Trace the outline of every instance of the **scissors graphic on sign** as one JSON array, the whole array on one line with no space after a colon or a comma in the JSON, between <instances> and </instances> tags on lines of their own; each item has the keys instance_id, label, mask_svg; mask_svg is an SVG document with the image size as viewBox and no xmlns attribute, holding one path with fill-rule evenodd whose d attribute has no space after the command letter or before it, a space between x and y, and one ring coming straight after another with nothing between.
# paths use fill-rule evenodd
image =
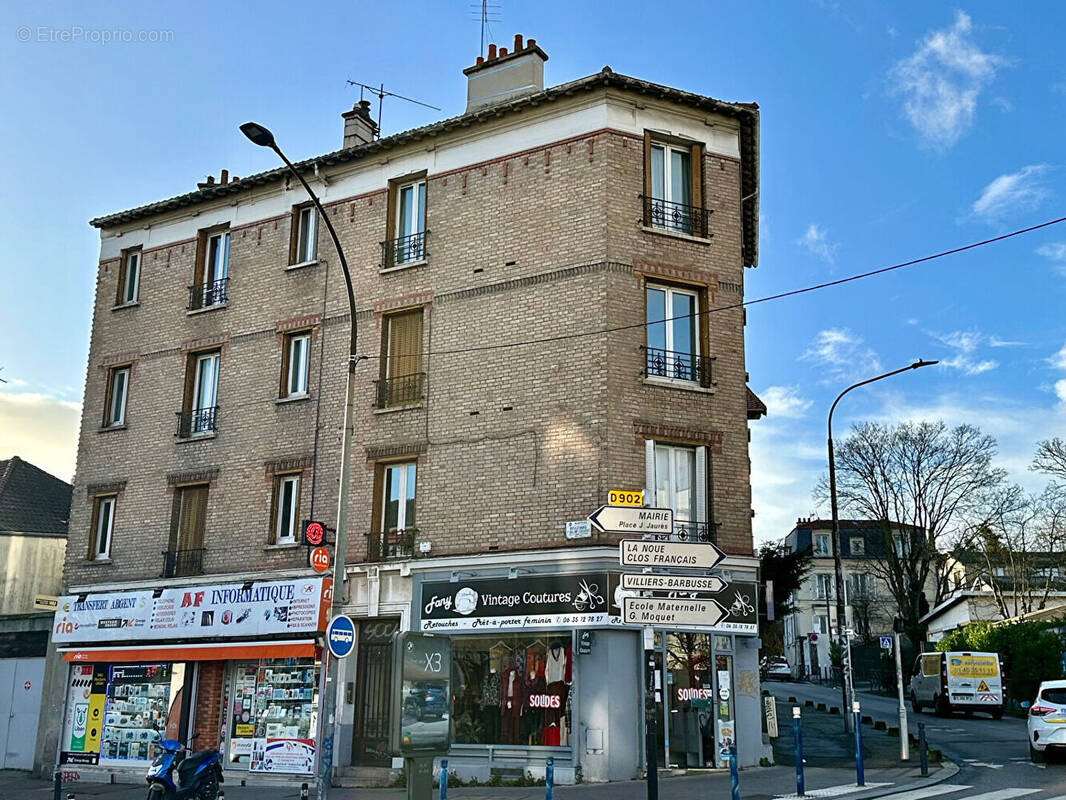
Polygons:
<instances>
[{"instance_id":1,"label":"scissors graphic on sign","mask_svg":"<svg viewBox=\"0 0 1066 800\"><path fill-rule=\"evenodd\" d=\"M579 611L583 611L587 608L590 610L594 610L605 603L604 597L598 593L598 584L590 584L583 579L580 584L580 590L574 601L575 608Z\"/></svg>"}]
</instances>

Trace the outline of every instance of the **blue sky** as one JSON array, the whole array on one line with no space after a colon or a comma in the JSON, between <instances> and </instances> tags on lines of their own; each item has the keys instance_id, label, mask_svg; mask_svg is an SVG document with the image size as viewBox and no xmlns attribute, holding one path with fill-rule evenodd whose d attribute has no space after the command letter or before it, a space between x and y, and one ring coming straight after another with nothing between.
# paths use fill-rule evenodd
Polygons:
<instances>
[{"instance_id":1,"label":"blue sky","mask_svg":"<svg viewBox=\"0 0 1066 800\"><path fill-rule=\"evenodd\" d=\"M546 81L552 85L610 66L620 72L729 100L757 101L762 109L761 259L748 276L748 299L880 267L1066 214L1063 125L1066 115L1066 67L1061 43L1066 7L1057 2L939 4L924 2L675 2L666 9L642 3L492 0L501 6L490 29L501 44L520 31L547 50ZM241 176L274 166L269 153L249 145L236 129L247 118L268 124L294 158L334 150L340 142L341 113L359 97L345 79L376 83L444 110L387 101L383 128L388 134L463 111L466 67L480 48L470 0L453 2L256 4L39 3L5 10L0 28L0 156L8 171L0 216L3 336L0 354L0 458L16 452L69 479L73 469L78 408L83 387L98 239L86 221L94 216L181 193L221 167ZM1066 429L1066 324L1062 312L1066 273L1066 224L973 252L830 290L749 309L748 362L752 387L768 402L771 416L752 426L756 536L774 539L815 508L810 492L825 467L825 415L834 395L848 383L925 357L944 363L849 395L836 416L840 435L856 420L936 419L977 424L1000 441L1001 461L1014 478L1036 488L1041 480L1025 470L1037 441Z\"/></svg>"}]
</instances>

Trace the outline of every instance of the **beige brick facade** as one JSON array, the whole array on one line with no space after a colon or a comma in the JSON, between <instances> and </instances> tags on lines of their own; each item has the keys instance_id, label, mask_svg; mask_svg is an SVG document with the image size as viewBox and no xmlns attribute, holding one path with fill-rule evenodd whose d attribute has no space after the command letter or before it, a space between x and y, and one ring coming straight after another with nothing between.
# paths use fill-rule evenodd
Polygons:
<instances>
[{"instance_id":1,"label":"beige brick facade","mask_svg":"<svg viewBox=\"0 0 1066 800\"><path fill-rule=\"evenodd\" d=\"M369 357L358 365L348 560L365 560L377 458L417 457L417 542L430 542L433 556L588 544L603 540L565 540L565 521L582 519L605 500L608 489L644 487L646 438L710 446L711 519L721 524L717 542L729 554L752 554L743 318L742 164L709 140L703 166L704 205L712 210L710 243L644 230L641 211L643 167L641 108L690 127L694 111L684 105L599 87L578 98L559 98L549 109L531 108L386 150L325 170L329 181L316 183L345 249L355 284L360 353ZM168 546L175 485L209 480L204 567L206 575L307 568L304 548L270 546L272 474L283 469L303 468L300 515L335 524L348 324L344 281L324 225L319 225L318 264L289 270L290 214L243 219L241 194L132 222L104 225L65 576L68 587L157 578ZM653 278L706 286L713 307L707 317L717 382L710 392L656 385L643 378L644 282ZM374 410L383 313L422 306L426 398L414 408ZM382 274L380 243L386 237L387 179L424 160L428 172L427 263ZM211 439L181 442L175 437L189 351L221 347L218 434ZM191 231L231 219L228 304L198 313L185 311L198 246ZM309 399L278 401L284 333L311 330ZM88 561L92 485L120 484L110 562ZM126 426L102 431L108 365L132 363ZM114 309L122 247L144 244L139 305ZM247 188L248 196L278 210L303 200L297 184L284 189L281 180ZM601 107L626 109L635 121L627 130L583 123L581 112ZM559 137L527 149L510 145L517 130L540 123L558 128ZM435 170L433 159L442 152L473 153L469 163ZM734 119L700 112L737 137ZM507 348L470 350L490 345L554 339Z\"/></svg>"}]
</instances>

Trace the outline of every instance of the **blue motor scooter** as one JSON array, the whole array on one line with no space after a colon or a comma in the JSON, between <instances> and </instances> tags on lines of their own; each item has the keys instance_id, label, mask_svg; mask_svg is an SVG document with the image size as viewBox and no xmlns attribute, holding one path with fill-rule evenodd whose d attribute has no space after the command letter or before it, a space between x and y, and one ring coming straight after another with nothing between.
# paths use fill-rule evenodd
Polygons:
<instances>
[{"instance_id":1,"label":"blue motor scooter","mask_svg":"<svg viewBox=\"0 0 1066 800\"><path fill-rule=\"evenodd\" d=\"M219 792L219 784L224 780L221 766L220 753L216 750L207 750L186 755L187 749L179 741L165 739L156 743L159 750L145 777L149 785L147 800L216 800ZM177 783L173 774L177 768Z\"/></svg>"}]
</instances>

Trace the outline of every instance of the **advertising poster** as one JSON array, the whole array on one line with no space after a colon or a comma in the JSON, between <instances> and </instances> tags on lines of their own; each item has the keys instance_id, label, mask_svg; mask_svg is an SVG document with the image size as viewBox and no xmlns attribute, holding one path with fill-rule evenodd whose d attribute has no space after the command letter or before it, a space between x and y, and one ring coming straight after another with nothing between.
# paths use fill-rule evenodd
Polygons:
<instances>
[{"instance_id":1,"label":"advertising poster","mask_svg":"<svg viewBox=\"0 0 1066 800\"><path fill-rule=\"evenodd\" d=\"M140 591L90 594L82 599L73 595L60 596L51 638L58 644L136 640L182 639L216 637L249 637L279 634L312 634L324 630L328 594L332 583L328 578L315 577L257 583L246 589L242 584L228 584L167 588L156 598L151 591Z\"/></svg>"},{"instance_id":2,"label":"advertising poster","mask_svg":"<svg viewBox=\"0 0 1066 800\"><path fill-rule=\"evenodd\" d=\"M65 713L65 719L60 756L60 764L97 764L99 760L103 717L106 697L107 669L103 665L80 664L72 666L72 676Z\"/></svg>"},{"instance_id":3,"label":"advertising poster","mask_svg":"<svg viewBox=\"0 0 1066 800\"><path fill-rule=\"evenodd\" d=\"M315 757L315 742L311 739L266 738L252 740L252 749L250 770L254 772L277 773L289 773L310 774L313 768Z\"/></svg>"}]
</instances>

